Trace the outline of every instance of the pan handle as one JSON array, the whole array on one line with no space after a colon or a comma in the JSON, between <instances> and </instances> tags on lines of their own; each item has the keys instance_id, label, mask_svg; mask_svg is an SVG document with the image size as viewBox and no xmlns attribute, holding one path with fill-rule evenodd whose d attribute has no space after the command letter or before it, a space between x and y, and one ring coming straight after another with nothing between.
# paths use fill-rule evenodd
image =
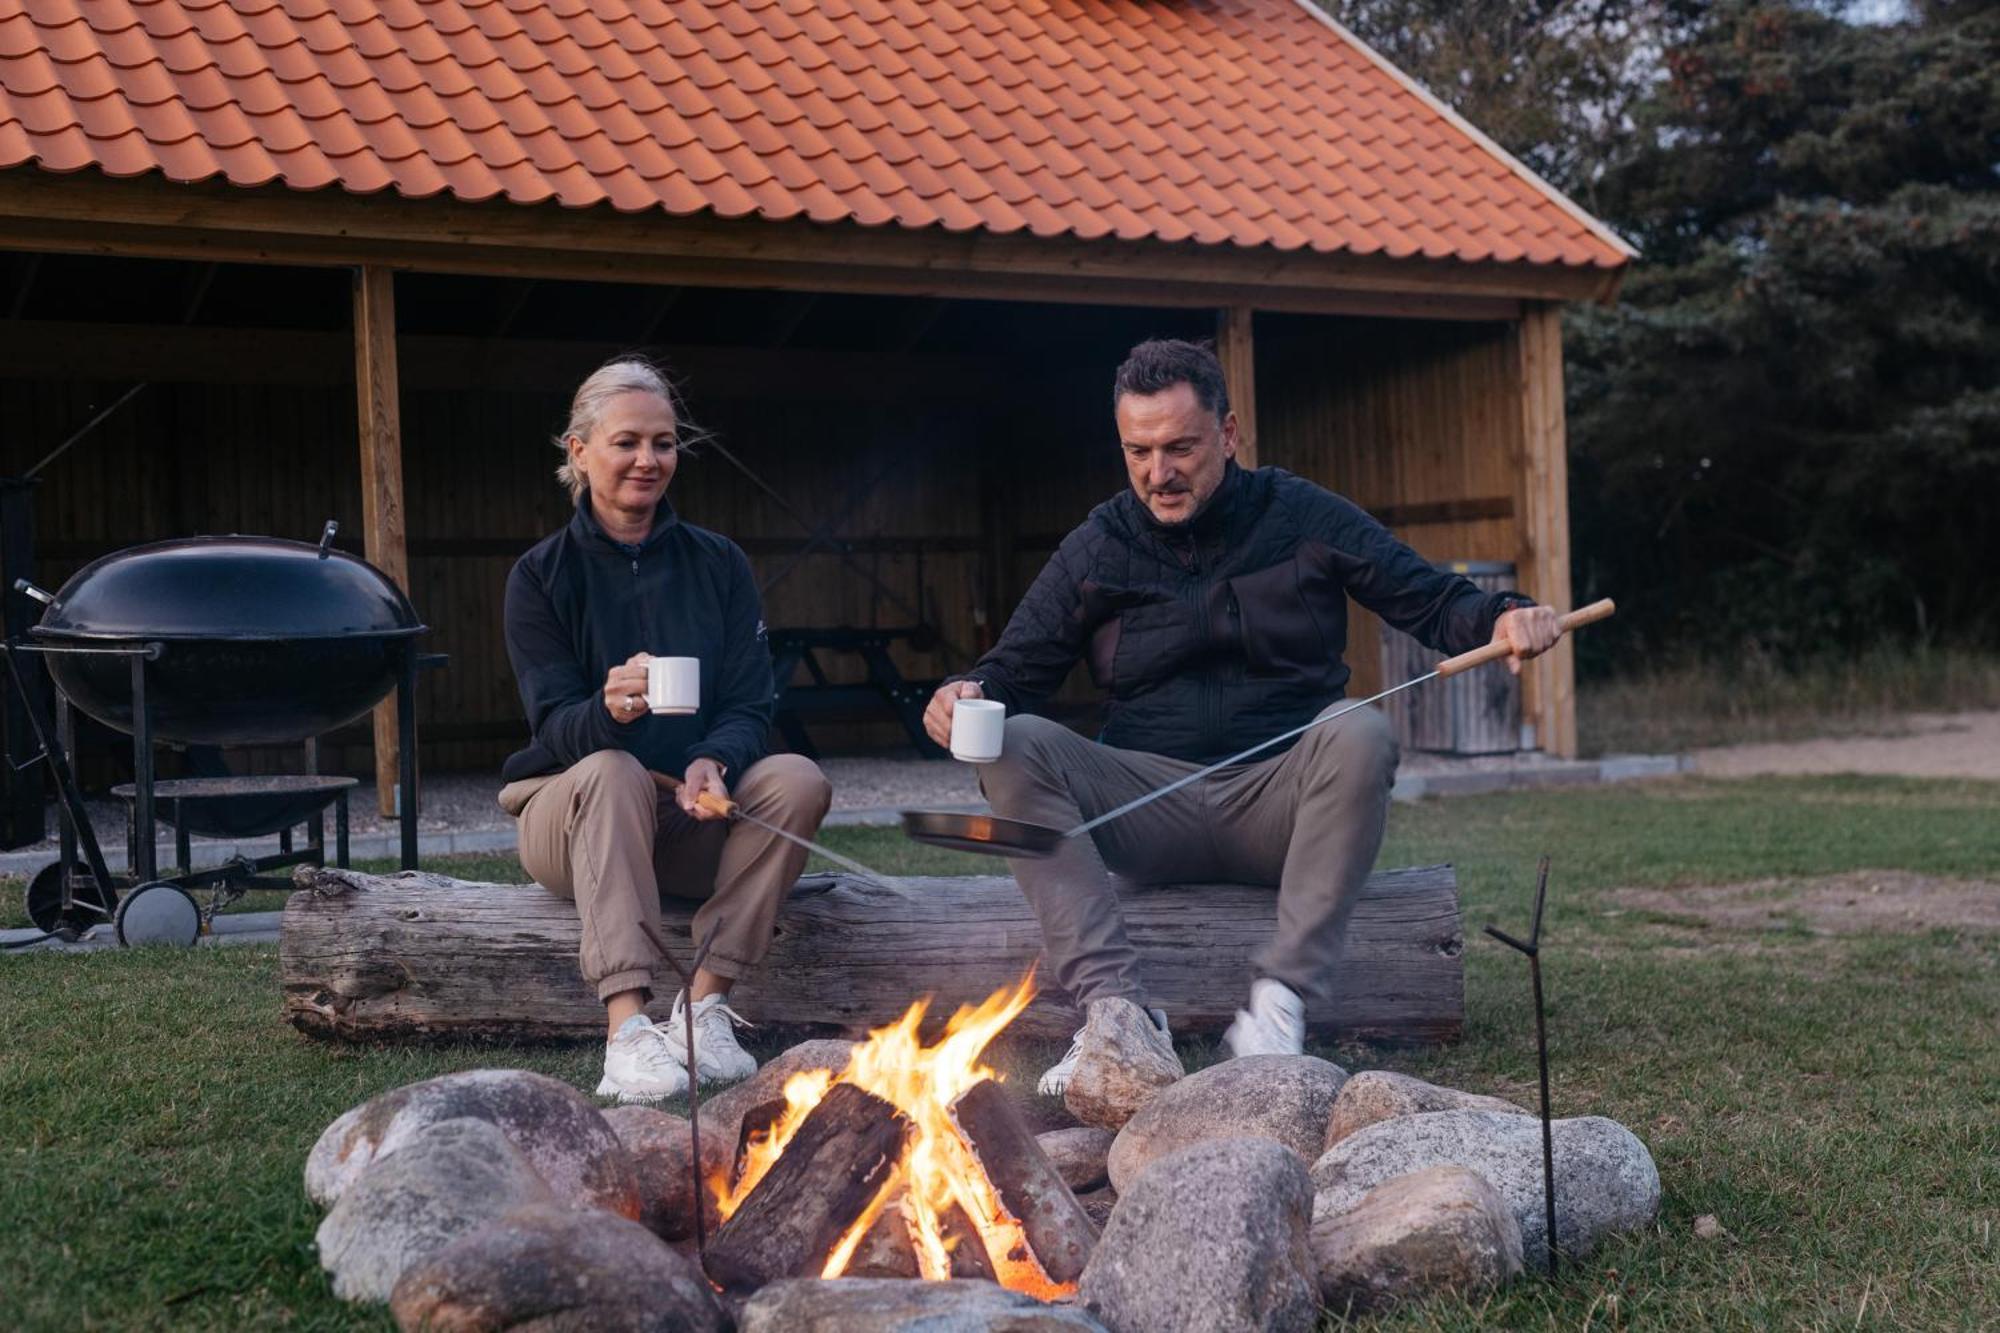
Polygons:
<instances>
[{"instance_id":1,"label":"pan handle","mask_svg":"<svg viewBox=\"0 0 2000 1333\"><path fill-rule=\"evenodd\" d=\"M1509 644L1495 642L1448 659L1438 666L1437 676L1448 677L1490 662L1501 660L1510 655ZM1615 610L1614 599L1606 598L1573 611L1559 618L1558 625L1565 634L1611 616Z\"/></svg>"},{"instance_id":2,"label":"pan handle","mask_svg":"<svg viewBox=\"0 0 2000 1333\"><path fill-rule=\"evenodd\" d=\"M704 791L696 799L697 806L724 817L733 817L736 812L736 802ZM683 784L681 779L656 771L648 770L657 787L668 792L676 792Z\"/></svg>"}]
</instances>

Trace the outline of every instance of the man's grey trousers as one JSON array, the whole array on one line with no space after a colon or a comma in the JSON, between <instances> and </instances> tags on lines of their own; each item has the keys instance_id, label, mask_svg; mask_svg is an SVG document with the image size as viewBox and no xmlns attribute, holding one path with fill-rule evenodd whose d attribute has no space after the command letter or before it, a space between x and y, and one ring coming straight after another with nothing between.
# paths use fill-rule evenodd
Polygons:
<instances>
[{"instance_id":1,"label":"man's grey trousers","mask_svg":"<svg viewBox=\"0 0 2000 1333\"><path fill-rule=\"evenodd\" d=\"M1233 882L1276 886L1278 899L1276 936L1256 961L1256 975L1276 979L1305 997L1324 998L1329 989L1346 921L1381 847L1398 753L1387 719L1375 708L1360 708L1307 733L1289 751L1264 761L1229 767L1078 838L1064 839L1053 858L1011 860L1013 872L1041 926L1049 977L1079 1005L1110 996L1148 1003L1135 949L1128 939L1110 872L1143 883ZM981 767L981 785L995 814L1066 830L1198 769L1200 764L1099 744L1040 716L1009 717L1002 757Z\"/></svg>"}]
</instances>

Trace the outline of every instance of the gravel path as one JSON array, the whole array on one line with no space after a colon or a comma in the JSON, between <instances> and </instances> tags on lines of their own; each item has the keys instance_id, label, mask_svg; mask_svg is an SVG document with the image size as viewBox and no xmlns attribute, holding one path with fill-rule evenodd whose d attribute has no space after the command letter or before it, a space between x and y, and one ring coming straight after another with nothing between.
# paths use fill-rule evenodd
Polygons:
<instances>
[{"instance_id":1,"label":"gravel path","mask_svg":"<svg viewBox=\"0 0 2000 1333\"><path fill-rule=\"evenodd\" d=\"M1750 744L1693 751L1695 772L1707 776L1867 774L1936 778L1966 778L2000 780L2000 711L1946 714L1912 714L1902 720L1901 735L1825 738L1794 742Z\"/></svg>"}]
</instances>

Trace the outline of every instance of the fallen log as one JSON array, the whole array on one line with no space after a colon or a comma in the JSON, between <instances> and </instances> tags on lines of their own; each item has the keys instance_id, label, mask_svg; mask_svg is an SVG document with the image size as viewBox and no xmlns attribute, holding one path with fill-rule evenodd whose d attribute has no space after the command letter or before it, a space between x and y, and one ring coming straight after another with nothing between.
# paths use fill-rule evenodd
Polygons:
<instances>
[{"instance_id":1,"label":"fallen log","mask_svg":"<svg viewBox=\"0 0 2000 1333\"><path fill-rule=\"evenodd\" d=\"M1056 1284L1076 1284L1097 1242L1099 1232L1049 1159L1012 1099L992 1080L981 1080L959 1097L951 1110L955 1125L981 1165L1003 1208L1021 1224L1023 1235L1043 1273Z\"/></svg>"},{"instance_id":2,"label":"fallen log","mask_svg":"<svg viewBox=\"0 0 2000 1333\"><path fill-rule=\"evenodd\" d=\"M837 1084L804 1119L786 1149L714 1237L701 1258L709 1278L727 1290L749 1292L781 1278L819 1276L837 1244L887 1186L902 1156L910 1122L891 1104L852 1084Z\"/></svg>"},{"instance_id":3,"label":"fallen log","mask_svg":"<svg viewBox=\"0 0 2000 1333\"><path fill-rule=\"evenodd\" d=\"M477 884L418 871L383 877L329 867L300 867L281 929L281 978L287 1019L309 1035L356 1040L474 1036L513 1039L602 1036L603 1008L577 973L580 924L573 905L534 885ZM934 1016L1012 984L1040 953L1040 930L1011 877L900 878L887 888L842 875L802 879L782 913L766 964L733 991L731 1005L761 1025L858 1032L894 1020L917 996L935 995ZM1462 931L1453 869L1441 866L1380 872L1369 880L1353 912L1331 999L1311 1005L1307 1021L1318 1036L1428 1042L1459 1037L1463 1021ZM1242 884L1122 887L1127 927L1155 1002L1167 1009L1177 1033L1219 1033L1246 997L1253 958L1275 930L1276 891ZM1046 989L1009 1029L1015 1035L1067 1039L1081 1021L1062 994ZM684 965L693 952L687 937L694 904L668 901L664 929ZM671 970L662 966L654 1008L662 1019L674 996Z\"/></svg>"}]
</instances>

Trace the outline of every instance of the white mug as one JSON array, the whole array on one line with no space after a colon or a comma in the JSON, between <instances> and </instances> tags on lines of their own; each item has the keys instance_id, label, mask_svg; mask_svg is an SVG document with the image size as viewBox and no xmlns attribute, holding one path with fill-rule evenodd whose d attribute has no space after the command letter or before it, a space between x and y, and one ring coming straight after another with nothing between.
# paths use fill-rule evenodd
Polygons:
<instances>
[{"instance_id":1,"label":"white mug","mask_svg":"<svg viewBox=\"0 0 2000 1333\"><path fill-rule=\"evenodd\" d=\"M689 715L698 712L700 697L699 659L690 657L667 657L653 656L647 662L647 702L652 713L662 715Z\"/></svg>"},{"instance_id":2,"label":"white mug","mask_svg":"<svg viewBox=\"0 0 2000 1333\"><path fill-rule=\"evenodd\" d=\"M968 763L991 763L1000 757L1004 741L1005 705L997 701L967 697L956 699L953 707L949 749L955 758Z\"/></svg>"}]
</instances>

